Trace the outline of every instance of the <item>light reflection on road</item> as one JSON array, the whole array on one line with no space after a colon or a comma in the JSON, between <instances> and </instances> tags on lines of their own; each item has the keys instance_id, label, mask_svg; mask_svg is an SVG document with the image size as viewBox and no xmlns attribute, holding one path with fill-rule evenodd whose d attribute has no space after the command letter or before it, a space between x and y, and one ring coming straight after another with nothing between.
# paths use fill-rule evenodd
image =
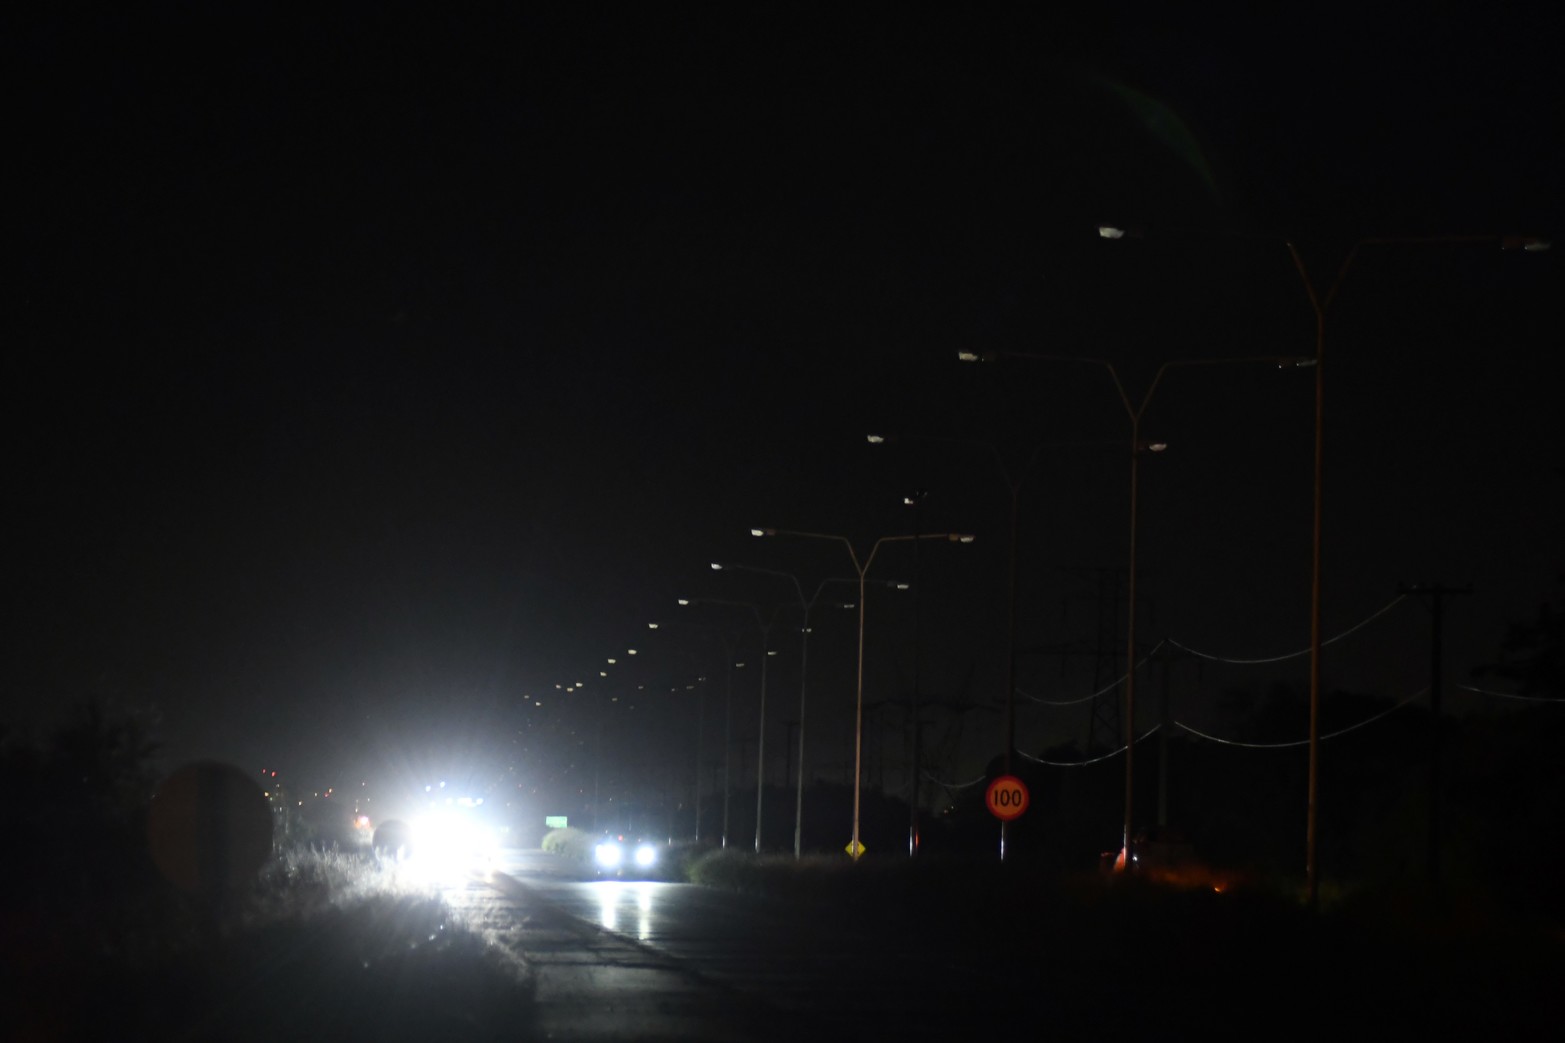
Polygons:
<instances>
[{"instance_id":1,"label":"light reflection on road","mask_svg":"<svg viewBox=\"0 0 1565 1043\"><path fill-rule=\"evenodd\" d=\"M603 881L588 885L597 895L600 911L599 922L604 929L619 933L633 934L639 940L645 942L652 938L654 898L656 890L670 886L663 883L644 881L629 882L615 881Z\"/></svg>"},{"instance_id":2,"label":"light reflection on road","mask_svg":"<svg viewBox=\"0 0 1565 1043\"><path fill-rule=\"evenodd\" d=\"M535 971L544 1038L580 1041L614 1039L762 1040L811 1038L967 1039L975 1003L997 976L986 962L982 977L944 952L904 951L867 932L842 929L827 918L795 915L786 907L751 896L678 882L595 878L590 868L541 852L506 851L498 858L490 874L472 877L465 888L448 890L448 901L492 937L515 948ZM1012 1011L1004 1004L1030 1002L1037 989L1021 967L1013 975L1000 974L1000 1000L985 999L984 1017L1002 1023Z\"/></svg>"}]
</instances>

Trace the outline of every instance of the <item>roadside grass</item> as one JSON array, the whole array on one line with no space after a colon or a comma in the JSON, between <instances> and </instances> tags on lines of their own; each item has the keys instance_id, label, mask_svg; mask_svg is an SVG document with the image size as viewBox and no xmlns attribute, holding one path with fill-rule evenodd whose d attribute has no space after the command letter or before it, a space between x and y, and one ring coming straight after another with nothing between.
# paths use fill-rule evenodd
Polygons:
<instances>
[{"instance_id":1,"label":"roadside grass","mask_svg":"<svg viewBox=\"0 0 1565 1043\"><path fill-rule=\"evenodd\" d=\"M216 910L187 901L171 901L156 938L127 939L117 951L82 957L27 1013L20 1038L262 1040L318 1038L394 1040L499 1040L525 1035L532 1018L532 982L520 956L456 917L434 888L396 867L383 867L367 855L291 851L272 859L253 888Z\"/></svg>"},{"instance_id":2,"label":"roadside grass","mask_svg":"<svg viewBox=\"0 0 1565 1043\"><path fill-rule=\"evenodd\" d=\"M1565 938L1555 929L1496 916L1493 904L1458 894L1433 895L1401 881L1346 891L1316 914L1305 908L1300 881L1255 879L1219 885L1115 874L1051 875L1026 862L930 857L917 860L761 857L735 852L709 852L690 864L689 879L694 883L752 894L812 912L827 922L887 940L905 951L966 955L973 965L996 959L1035 968L1038 981L1060 988L1094 1031L1114 1034L1210 1025L1214 1018L1257 1019L1276 1025L1277 1011L1300 1010L1300 1017L1323 1029L1335 1018L1357 1017L1403 1038L1414 1025L1433 1031L1465 1026L1488 1034L1500 1026L1529 1027L1551 1020L1555 971L1565 956ZM1134 1003L1127 1006L1128 983L1134 983Z\"/></svg>"}]
</instances>

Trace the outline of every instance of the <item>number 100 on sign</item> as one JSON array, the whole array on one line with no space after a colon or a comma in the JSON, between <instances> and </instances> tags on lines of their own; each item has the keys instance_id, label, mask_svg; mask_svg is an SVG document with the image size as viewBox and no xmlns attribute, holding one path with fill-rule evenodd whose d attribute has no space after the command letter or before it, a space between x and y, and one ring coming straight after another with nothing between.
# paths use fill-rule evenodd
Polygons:
<instances>
[{"instance_id":1,"label":"number 100 on sign","mask_svg":"<svg viewBox=\"0 0 1565 1043\"><path fill-rule=\"evenodd\" d=\"M1003 821L1013 820L1021 816L1027 809L1029 802L1029 795L1026 785L1017 777L1010 775L1002 775L991 782L986 792L986 804L990 812L997 818Z\"/></svg>"}]
</instances>

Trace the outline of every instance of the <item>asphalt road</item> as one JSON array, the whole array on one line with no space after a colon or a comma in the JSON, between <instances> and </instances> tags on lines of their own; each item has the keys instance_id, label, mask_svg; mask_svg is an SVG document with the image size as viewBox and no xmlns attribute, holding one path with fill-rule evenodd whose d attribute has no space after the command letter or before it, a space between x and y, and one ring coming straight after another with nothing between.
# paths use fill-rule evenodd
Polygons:
<instances>
[{"instance_id":1,"label":"asphalt road","mask_svg":"<svg viewBox=\"0 0 1565 1043\"><path fill-rule=\"evenodd\" d=\"M975 1031L1006 1028L1026 1005L1036 1010L1035 984L1005 973L979 954L959 961L938 953L887 949L886 945L758 898L684 884L587 878L577 864L537 851L507 851L489 874L449 888L445 898L466 920L522 953L534 972L541 1037L556 1040L766 1040L811 1038L969 1039Z\"/></svg>"}]
</instances>

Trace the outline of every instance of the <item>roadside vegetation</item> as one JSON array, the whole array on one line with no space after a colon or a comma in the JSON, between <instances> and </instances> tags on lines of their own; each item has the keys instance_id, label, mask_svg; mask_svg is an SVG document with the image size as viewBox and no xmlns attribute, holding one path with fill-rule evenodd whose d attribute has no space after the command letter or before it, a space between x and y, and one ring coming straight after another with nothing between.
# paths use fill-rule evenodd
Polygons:
<instances>
[{"instance_id":1,"label":"roadside vegetation","mask_svg":"<svg viewBox=\"0 0 1565 1043\"><path fill-rule=\"evenodd\" d=\"M847 931L881 939L898 952L980 968L998 960L1036 970L1038 981L1072 1000L1049 1026L1068 1037L1120 1038L1155 1030L1176 1035L1217 1025L1274 1024L1281 1011L1295 1011L1294 1027L1357 1024L1386 1031L1396 1038L1467 1027L1484 1034L1552 1021L1553 971L1565 949L1565 934L1497 914L1492 907L1457 893L1436 894L1405 883L1326 892L1320 913L1311 913L1300 899L1299 881L1215 881L1208 875L1058 874L1036 862L938 856L865 858L855 864L844 856L766 857L712 850L690 864L690 881L745 893ZM1134 1002L1127 1004L1125 988L1134 983Z\"/></svg>"},{"instance_id":2,"label":"roadside vegetation","mask_svg":"<svg viewBox=\"0 0 1565 1043\"><path fill-rule=\"evenodd\" d=\"M8 1038L23 1040L175 1039L276 1040L284 1039L471 1040L512 1039L524 1034L531 1017L531 984L520 956L459 919L430 885L377 861L369 851L323 852L302 846L280 849L244 888L197 899L162 879L148 852L143 824L157 773L156 748L136 721L88 706L75 724L43 743L13 740L0 745L0 779L15 802L0 900L4 979L9 983Z\"/></svg>"}]
</instances>

